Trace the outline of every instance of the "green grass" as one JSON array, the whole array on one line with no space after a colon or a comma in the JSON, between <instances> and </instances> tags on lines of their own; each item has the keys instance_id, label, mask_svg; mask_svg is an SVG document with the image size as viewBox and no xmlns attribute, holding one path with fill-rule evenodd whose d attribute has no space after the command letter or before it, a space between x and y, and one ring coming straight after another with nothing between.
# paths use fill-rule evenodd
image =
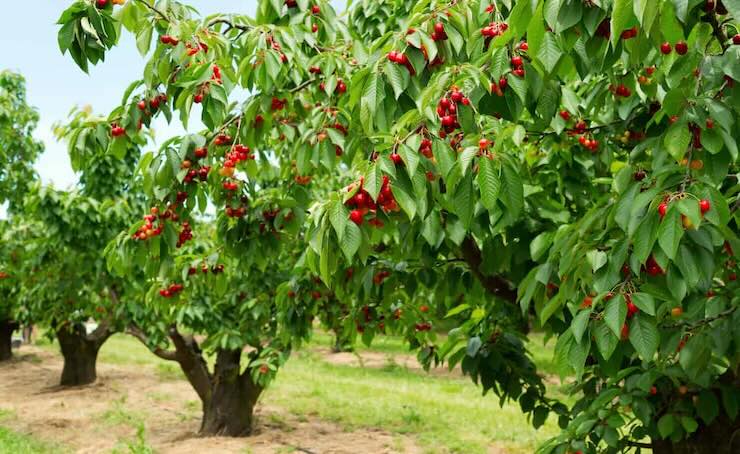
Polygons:
<instances>
[{"instance_id":1,"label":"green grass","mask_svg":"<svg viewBox=\"0 0 740 454\"><path fill-rule=\"evenodd\" d=\"M427 452L457 452L469 454L485 453L493 443L515 453L533 452L536 445L558 432L554 417L539 431L534 430L515 404L500 406L495 395L481 396L481 390L466 377L436 376L398 366L395 359L399 355L413 355L398 337L379 337L370 348L358 344L357 352L370 351L384 353L388 358L388 364L379 368L367 368L327 363L315 349L330 347L333 341L330 333L318 332L304 349L295 353L278 374L276 380L261 398L263 402L280 406L301 420L314 417L336 423L346 430L379 428L401 436L410 436ZM161 380L185 380L176 363L160 360L135 339L124 335L114 335L101 349L99 361L111 364L145 366ZM543 335L534 333L527 347L543 373L557 375L552 359L553 342L545 343ZM125 411L124 402L114 403L103 419L114 423L127 423L132 426L143 425L143 419L133 418ZM196 411L201 403L182 401L183 409ZM556 386L551 386L553 396L563 398ZM273 423L283 418L279 415L267 415ZM53 344L47 344L47 348L58 348Z\"/></svg>"},{"instance_id":2,"label":"green grass","mask_svg":"<svg viewBox=\"0 0 740 454\"><path fill-rule=\"evenodd\" d=\"M34 454L41 453L46 454L61 453L68 452L60 448L39 441L29 436L15 432L0 426L0 452L18 454Z\"/></svg>"},{"instance_id":3,"label":"green grass","mask_svg":"<svg viewBox=\"0 0 740 454\"><path fill-rule=\"evenodd\" d=\"M298 352L279 373L276 381L263 397L264 401L277 404L296 414L314 415L341 425L347 430L358 428L380 428L391 432L414 436L422 446L431 452L444 451L471 453L487 452L487 446L492 442L500 443L515 452L531 452L537 443L557 433L553 420L538 432L531 427L516 405L498 406L498 400L493 396L482 397L479 389L467 379L444 378L420 375L401 369L378 369L331 365L311 352Z\"/></svg>"}]
</instances>

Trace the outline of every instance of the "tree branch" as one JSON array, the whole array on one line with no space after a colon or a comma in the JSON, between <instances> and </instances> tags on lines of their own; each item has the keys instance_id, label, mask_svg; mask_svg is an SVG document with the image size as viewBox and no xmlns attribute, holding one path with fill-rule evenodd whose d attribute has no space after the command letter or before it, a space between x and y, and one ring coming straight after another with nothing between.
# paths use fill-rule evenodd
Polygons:
<instances>
[{"instance_id":1,"label":"tree branch","mask_svg":"<svg viewBox=\"0 0 740 454\"><path fill-rule=\"evenodd\" d=\"M647 443L639 442L628 440L626 442L627 446L634 447L636 447L646 449L652 449L653 447L651 444Z\"/></svg>"},{"instance_id":2,"label":"tree branch","mask_svg":"<svg viewBox=\"0 0 740 454\"><path fill-rule=\"evenodd\" d=\"M169 336L173 343L176 349L176 359L191 385L199 396L203 403L209 402L211 397L212 377L209 371L200 349L197 343L191 335L185 336L181 335L177 329L176 325L173 324L169 330Z\"/></svg>"},{"instance_id":3,"label":"tree branch","mask_svg":"<svg viewBox=\"0 0 740 454\"><path fill-rule=\"evenodd\" d=\"M144 332L140 330L137 326L131 325L126 331L126 333L134 337L147 346L148 349L157 356L162 359L170 361L177 361L176 351L170 351L157 347L156 346L153 350L149 345L148 339Z\"/></svg>"},{"instance_id":4,"label":"tree branch","mask_svg":"<svg viewBox=\"0 0 740 454\"><path fill-rule=\"evenodd\" d=\"M461 246L461 250L463 257L473 275L476 277L487 292L504 300L512 304L516 304L517 300L517 291L511 288L509 282L499 276L492 276L484 275L480 269L482 262L482 256L481 252L472 236L466 237Z\"/></svg>"},{"instance_id":5,"label":"tree branch","mask_svg":"<svg viewBox=\"0 0 740 454\"><path fill-rule=\"evenodd\" d=\"M149 9L158 15L164 20L168 22L171 22L169 18L161 11L152 5L150 4L145 0L134 0L137 1L143 4Z\"/></svg>"},{"instance_id":6,"label":"tree branch","mask_svg":"<svg viewBox=\"0 0 740 454\"><path fill-rule=\"evenodd\" d=\"M211 27L218 24L225 24L228 28L223 32L226 33L233 29L237 29L243 32L250 31L253 27L246 25L236 24L230 20L223 18L217 18L207 23L207 28Z\"/></svg>"}]
</instances>

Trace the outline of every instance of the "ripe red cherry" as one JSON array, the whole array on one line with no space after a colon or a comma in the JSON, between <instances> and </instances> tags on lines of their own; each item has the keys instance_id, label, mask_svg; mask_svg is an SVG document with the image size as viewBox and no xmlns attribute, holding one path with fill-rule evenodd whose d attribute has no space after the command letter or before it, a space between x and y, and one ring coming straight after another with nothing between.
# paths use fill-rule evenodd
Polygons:
<instances>
[{"instance_id":1,"label":"ripe red cherry","mask_svg":"<svg viewBox=\"0 0 740 454\"><path fill-rule=\"evenodd\" d=\"M454 125L455 121L456 121L454 116L448 115L447 115L443 117L442 118L441 122L443 126L450 126Z\"/></svg>"},{"instance_id":2,"label":"ripe red cherry","mask_svg":"<svg viewBox=\"0 0 740 454\"><path fill-rule=\"evenodd\" d=\"M646 176L646 172L643 170L637 170L633 175L634 180L637 181L642 181Z\"/></svg>"},{"instance_id":3,"label":"ripe red cherry","mask_svg":"<svg viewBox=\"0 0 740 454\"><path fill-rule=\"evenodd\" d=\"M702 214L704 214L708 212L711 208L711 204L709 200L703 199L699 201L699 204L700 210Z\"/></svg>"},{"instance_id":4,"label":"ripe red cherry","mask_svg":"<svg viewBox=\"0 0 740 454\"><path fill-rule=\"evenodd\" d=\"M709 129L713 129L714 125L714 123L713 119L709 118L706 121L706 128Z\"/></svg>"},{"instance_id":5,"label":"ripe red cherry","mask_svg":"<svg viewBox=\"0 0 740 454\"><path fill-rule=\"evenodd\" d=\"M528 49L528 43L525 41L520 44L519 49L523 51L527 51Z\"/></svg>"},{"instance_id":6,"label":"ripe red cherry","mask_svg":"<svg viewBox=\"0 0 740 454\"><path fill-rule=\"evenodd\" d=\"M362 211L360 210L355 209L350 212L350 220L356 224L356 225L360 225L364 222L364 217Z\"/></svg>"},{"instance_id":7,"label":"ripe red cherry","mask_svg":"<svg viewBox=\"0 0 740 454\"><path fill-rule=\"evenodd\" d=\"M660 49L661 53L665 55L667 55L671 53L672 49L671 43L665 42L661 44Z\"/></svg>"},{"instance_id":8,"label":"ripe red cherry","mask_svg":"<svg viewBox=\"0 0 740 454\"><path fill-rule=\"evenodd\" d=\"M661 218L663 218L665 215L667 211L668 205L666 202L662 202L658 207L658 212Z\"/></svg>"},{"instance_id":9,"label":"ripe red cherry","mask_svg":"<svg viewBox=\"0 0 740 454\"><path fill-rule=\"evenodd\" d=\"M393 161L395 165L399 165L403 164L403 161L400 155L396 153L392 153L390 156L391 160Z\"/></svg>"},{"instance_id":10,"label":"ripe red cherry","mask_svg":"<svg viewBox=\"0 0 740 454\"><path fill-rule=\"evenodd\" d=\"M559 113L559 114L563 120L568 121L570 118L570 113L566 110L561 110Z\"/></svg>"},{"instance_id":11,"label":"ripe red cherry","mask_svg":"<svg viewBox=\"0 0 740 454\"><path fill-rule=\"evenodd\" d=\"M106 7L107 6L108 0L96 0L96 4L97 8L102 9Z\"/></svg>"},{"instance_id":12,"label":"ripe red cherry","mask_svg":"<svg viewBox=\"0 0 740 454\"><path fill-rule=\"evenodd\" d=\"M687 43L683 41L680 41L676 43L675 48L676 52L680 55L685 55L688 51L688 47Z\"/></svg>"},{"instance_id":13,"label":"ripe red cherry","mask_svg":"<svg viewBox=\"0 0 740 454\"><path fill-rule=\"evenodd\" d=\"M314 14L316 15L320 14L321 10L319 5L314 5L311 10L313 15Z\"/></svg>"},{"instance_id":14,"label":"ripe red cherry","mask_svg":"<svg viewBox=\"0 0 740 454\"><path fill-rule=\"evenodd\" d=\"M464 96L462 93L462 92L457 91L453 91L450 95L450 98L456 103L460 103L462 100Z\"/></svg>"},{"instance_id":15,"label":"ripe red cherry","mask_svg":"<svg viewBox=\"0 0 740 454\"><path fill-rule=\"evenodd\" d=\"M499 80L499 88L503 91L508 85L508 81L505 77L501 77Z\"/></svg>"},{"instance_id":16,"label":"ripe red cherry","mask_svg":"<svg viewBox=\"0 0 740 454\"><path fill-rule=\"evenodd\" d=\"M734 45L740 45L740 33L734 35L732 39Z\"/></svg>"},{"instance_id":17,"label":"ripe red cherry","mask_svg":"<svg viewBox=\"0 0 740 454\"><path fill-rule=\"evenodd\" d=\"M137 103L137 105L138 109L142 111L146 110L147 104L144 100L142 100Z\"/></svg>"},{"instance_id":18,"label":"ripe red cherry","mask_svg":"<svg viewBox=\"0 0 740 454\"><path fill-rule=\"evenodd\" d=\"M593 300L591 296L586 296L583 300L582 305L581 303L581 308L588 308L592 306L593 302Z\"/></svg>"},{"instance_id":19,"label":"ripe red cherry","mask_svg":"<svg viewBox=\"0 0 740 454\"><path fill-rule=\"evenodd\" d=\"M522 57L518 56L515 56L511 58L511 62L513 66L518 67L522 66L523 62L523 61Z\"/></svg>"},{"instance_id":20,"label":"ripe red cherry","mask_svg":"<svg viewBox=\"0 0 740 454\"><path fill-rule=\"evenodd\" d=\"M314 33L318 32L319 28L317 24L313 23L311 29L313 33Z\"/></svg>"},{"instance_id":21,"label":"ripe red cherry","mask_svg":"<svg viewBox=\"0 0 740 454\"><path fill-rule=\"evenodd\" d=\"M420 307L420 311L424 313L427 313L429 310L429 306L425 305L421 305Z\"/></svg>"},{"instance_id":22,"label":"ripe red cherry","mask_svg":"<svg viewBox=\"0 0 740 454\"><path fill-rule=\"evenodd\" d=\"M203 95L199 93L194 96L194 102L199 104L200 103L203 101Z\"/></svg>"},{"instance_id":23,"label":"ripe red cherry","mask_svg":"<svg viewBox=\"0 0 740 454\"><path fill-rule=\"evenodd\" d=\"M444 23L438 22L434 24L434 31L439 35L445 33Z\"/></svg>"},{"instance_id":24,"label":"ripe red cherry","mask_svg":"<svg viewBox=\"0 0 740 454\"><path fill-rule=\"evenodd\" d=\"M479 140L479 148L482 149L487 149L490 143L488 139L483 138Z\"/></svg>"},{"instance_id":25,"label":"ripe red cherry","mask_svg":"<svg viewBox=\"0 0 740 454\"><path fill-rule=\"evenodd\" d=\"M518 77L524 77L525 73L524 69L521 68L517 68L512 71L513 74Z\"/></svg>"}]
</instances>

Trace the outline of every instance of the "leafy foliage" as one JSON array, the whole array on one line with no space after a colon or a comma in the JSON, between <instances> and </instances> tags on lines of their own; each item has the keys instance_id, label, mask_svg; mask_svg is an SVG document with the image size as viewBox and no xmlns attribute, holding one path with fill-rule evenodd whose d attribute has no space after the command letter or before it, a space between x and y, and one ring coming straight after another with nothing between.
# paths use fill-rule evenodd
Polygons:
<instances>
[{"instance_id":1,"label":"leafy foliage","mask_svg":"<svg viewBox=\"0 0 740 454\"><path fill-rule=\"evenodd\" d=\"M722 418L737 418L737 352L739 296L734 252L738 250L738 137L740 47L730 37L738 32L737 6L668 1L565 1L355 2L343 22L326 2L261 0L256 17L217 15L202 19L178 2L132 0L110 17L135 34L146 61L142 80L130 87L116 116L127 137L154 115L177 113L184 124L199 113L206 131L172 139L139 162L144 188L156 211L193 224L205 220L209 204L216 208L216 231L194 257L188 229L135 225L108 248L109 267L123 274L143 270L156 286L186 274L186 264L218 252L230 276L205 285L189 280L180 291L190 301L181 309L163 310L152 287L147 300L168 323L174 314L228 346L254 345L238 319L226 321L226 314L238 313L258 321L273 313L260 347L280 337L280 323L292 339L304 336L310 324L286 322L285 314L325 310L284 299L298 284L318 274L331 298L342 303L345 329L367 342L386 331L403 333L424 364L457 364L487 391L518 402L536 427L555 412L564 433L541 448L542 452L624 450L646 438L680 443ZM578 401L570 408L550 400L523 343L530 323L557 337L555 359ZM63 16L62 30L83 19L86 2L77 1ZM432 329L443 317L454 326L443 340ZM204 291L223 297L227 310L212 308ZM268 275L264 282L244 282L239 273Z\"/></svg>"}]
</instances>

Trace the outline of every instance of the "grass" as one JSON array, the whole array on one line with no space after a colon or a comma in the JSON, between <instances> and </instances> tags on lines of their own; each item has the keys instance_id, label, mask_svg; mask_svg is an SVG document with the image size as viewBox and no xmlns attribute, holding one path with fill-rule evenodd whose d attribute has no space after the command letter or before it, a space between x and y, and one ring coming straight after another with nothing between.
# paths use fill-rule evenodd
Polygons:
<instances>
[{"instance_id":1,"label":"grass","mask_svg":"<svg viewBox=\"0 0 740 454\"><path fill-rule=\"evenodd\" d=\"M346 430L379 428L396 435L401 446L403 436L411 436L427 453L454 452L472 454L488 452L491 445L502 447L513 453L529 453L544 440L558 433L554 417L540 430L535 431L515 403L500 406L495 395L481 396L481 390L466 377L428 375L420 371L399 366L395 359L402 355L413 355L399 338L379 337L370 348L358 344L357 353L369 351L384 353L388 363L378 368L333 364L325 361L317 349L331 347L333 340L330 334L319 331L302 350L295 353L278 374L276 380L261 398L263 402L281 407L301 420L316 418L336 423ZM177 364L158 359L134 338L116 334L101 348L99 362L123 365L147 366L161 381L184 380ZM545 343L542 334L532 334L527 347L543 374L553 375L557 373L552 360L553 342ZM143 427L145 418L133 417L125 411L125 402L114 402L103 420ZM181 402L186 410L199 410L200 402ZM270 416L272 424L282 419L279 415ZM551 394L562 398L555 386ZM6 447L0 441L0 452ZM53 343L45 347L56 349ZM137 445L144 447L143 439Z\"/></svg>"},{"instance_id":2,"label":"grass","mask_svg":"<svg viewBox=\"0 0 740 454\"><path fill-rule=\"evenodd\" d=\"M340 424L347 430L359 428L379 428L395 433L413 435L428 452L447 451L470 453L487 452L487 448L493 440L514 452L531 452L537 443L556 433L554 420L537 432L531 427L516 405L498 406L498 400L493 396L481 397L480 389L465 378L445 378L421 375L402 369L387 369L361 368L329 364L313 353L304 351L296 354L278 375L276 381L263 397L264 401L276 404L296 414L311 415Z\"/></svg>"},{"instance_id":3,"label":"grass","mask_svg":"<svg viewBox=\"0 0 740 454\"><path fill-rule=\"evenodd\" d=\"M4 453L23 454L41 454L39 453L49 454L66 453L67 451L57 446L36 440L31 436L19 433L2 426L2 421L14 417L15 413L10 410L0 409L0 452Z\"/></svg>"}]
</instances>

